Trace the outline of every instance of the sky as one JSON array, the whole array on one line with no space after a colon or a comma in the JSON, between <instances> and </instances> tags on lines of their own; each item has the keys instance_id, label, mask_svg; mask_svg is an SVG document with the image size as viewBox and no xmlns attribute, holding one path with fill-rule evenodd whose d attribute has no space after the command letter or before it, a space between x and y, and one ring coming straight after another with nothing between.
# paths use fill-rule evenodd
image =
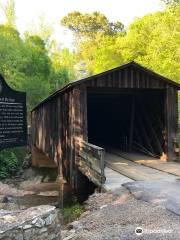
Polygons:
<instances>
[{"instance_id":1,"label":"sky","mask_svg":"<svg viewBox=\"0 0 180 240\"><path fill-rule=\"evenodd\" d=\"M148 13L152 13L161 9L160 2L159 0L15 0L16 18L16 23L18 30L22 33L27 30L29 26L37 23L39 16L44 15L45 21L46 23L53 24L54 30L53 36L60 42L65 46L69 46L72 41L72 36L70 33L60 26L60 20L71 11L79 11L83 13L90 13L94 11L99 11L105 15L111 21L120 21L127 26L132 22L135 17L141 17ZM2 11L0 11L0 22L2 22L4 18ZM0 3L5 3L7 0L0 0Z\"/></svg>"}]
</instances>

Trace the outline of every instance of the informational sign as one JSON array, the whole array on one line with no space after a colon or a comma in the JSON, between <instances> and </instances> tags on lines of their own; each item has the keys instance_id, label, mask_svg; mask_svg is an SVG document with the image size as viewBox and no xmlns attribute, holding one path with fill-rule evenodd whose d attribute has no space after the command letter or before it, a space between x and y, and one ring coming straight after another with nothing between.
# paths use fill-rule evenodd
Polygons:
<instances>
[{"instance_id":1,"label":"informational sign","mask_svg":"<svg viewBox=\"0 0 180 240\"><path fill-rule=\"evenodd\" d=\"M14 90L9 87L2 76L0 74L0 149L8 148L9 147L22 146L27 144L27 131L26 110L26 93L17 91Z\"/></svg>"}]
</instances>

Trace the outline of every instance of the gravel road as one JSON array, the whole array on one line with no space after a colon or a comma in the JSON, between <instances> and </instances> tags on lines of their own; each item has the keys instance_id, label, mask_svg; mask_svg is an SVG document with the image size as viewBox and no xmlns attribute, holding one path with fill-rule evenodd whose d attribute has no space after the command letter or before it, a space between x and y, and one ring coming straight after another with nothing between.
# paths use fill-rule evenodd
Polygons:
<instances>
[{"instance_id":1,"label":"gravel road","mask_svg":"<svg viewBox=\"0 0 180 240\"><path fill-rule=\"evenodd\" d=\"M114 191L101 194L96 194L90 197L86 206L87 211L81 216L79 220L74 222L69 225L70 231L64 231L63 239L67 240L71 239L76 240L133 240L139 239L142 240L146 239L149 240L172 240L170 239L176 240L180 239L180 216L177 215L167 210L162 206L152 204L141 200L138 200L126 189L122 187ZM142 228L138 231L143 231L143 233L138 235L134 232L136 228Z\"/></svg>"}]
</instances>

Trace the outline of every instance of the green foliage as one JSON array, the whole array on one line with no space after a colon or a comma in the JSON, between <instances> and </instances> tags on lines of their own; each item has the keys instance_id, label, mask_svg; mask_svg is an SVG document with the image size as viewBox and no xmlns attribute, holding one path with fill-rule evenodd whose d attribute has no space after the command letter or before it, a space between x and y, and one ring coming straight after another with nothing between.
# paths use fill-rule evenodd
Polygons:
<instances>
[{"instance_id":1,"label":"green foliage","mask_svg":"<svg viewBox=\"0 0 180 240\"><path fill-rule=\"evenodd\" d=\"M178 7L173 9L167 9L163 11L154 14L150 14L140 19L137 19L134 23L130 25L128 29L127 34L122 40L122 38L117 41L121 51L124 61L134 60L147 67L175 81L179 81L180 71L180 48L179 50L180 42L180 8Z\"/></svg>"},{"instance_id":2,"label":"green foliage","mask_svg":"<svg viewBox=\"0 0 180 240\"><path fill-rule=\"evenodd\" d=\"M30 110L32 107L49 94L50 88L49 84L49 80L51 72L51 62L48 55L47 51L45 48L43 40L36 36L26 36L25 40L21 39L17 30L9 26L1 25L0 28L0 71L7 81L11 87L17 90L26 91L28 100L28 109Z\"/></svg>"},{"instance_id":3,"label":"green foliage","mask_svg":"<svg viewBox=\"0 0 180 240\"><path fill-rule=\"evenodd\" d=\"M19 162L15 154L12 150L2 150L0 153L0 179L3 179L8 177L14 174L19 168Z\"/></svg>"},{"instance_id":4,"label":"green foliage","mask_svg":"<svg viewBox=\"0 0 180 240\"><path fill-rule=\"evenodd\" d=\"M74 47L76 51L77 65L81 71L86 73L86 75L92 75L104 71L133 60L153 70L158 73L163 75L175 81L180 83L180 4L180 0L162 0L167 5L164 10L151 14L149 14L141 18L136 18L132 24L127 29L125 33L124 29L117 31L113 31L110 26L108 19L100 14L82 14L78 12L72 12L62 19L62 24L75 34L75 43Z\"/></svg>"},{"instance_id":5,"label":"green foliage","mask_svg":"<svg viewBox=\"0 0 180 240\"><path fill-rule=\"evenodd\" d=\"M112 35L115 33L124 31L124 25L120 22L110 22L106 17L106 16L99 12L94 12L90 14L88 13L83 14L77 11L75 11L70 13L61 20L61 24L65 27L69 29L74 33L79 35L80 36L87 36L92 38L95 34L100 33L108 35Z\"/></svg>"},{"instance_id":6,"label":"green foliage","mask_svg":"<svg viewBox=\"0 0 180 240\"><path fill-rule=\"evenodd\" d=\"M54 87L58 79L58 87L62 86L73 78L74 74L72 65L73 63L70 58L70 52L66 53L66 50L60 50L53 54L55 55L49 53L44 40L36 35L31 35L27 33L26 34L23 40L16 29L8 25L0 25L0 72L5 78L10 86L14 89L27 92L27 102L28 110L30 110L43 99L48 96L51 92L55 90ZM61 57L58 59L59 55ZM53 56L56 55L56 58Z\"/></svg>"},{"instance_id":7,"label":"green foliage","mask_svg":"<svg viewBox=\"0 0 180 240\"><path fill-rule=\"evenodd\" d=\"M177 6L172 8L167 8L160 12L149 14L141 18L137 18L128 28L126 32L118 32L114 35L110 35L94 32L93 38L89 38L89 36L84 35L84 31L80 29L78 31L83 36L76 47L77 60L82 64L83 62L84 69L88 75L94 74L117 66L126 62L134 60L147 67L175 81L180 81L180 27L180 7ZM77 21L72 22L76 24L80 21L79 18L81 15L81 27L87 28L86 27L88 20L83 18L85 16L78 13ZM67 22L66 26L71 29L67 20L70 15L69 21L76 17L73 14L73 18L70 14L63 20ZM74 31L75 26L72 30Z\"/></svg>"},{"instance_id":8,"label":"green foliage","mask_svg":"<svg viewBox=\"0 0 180 240\"><path fill-rule=\"evenodd\" d=\"M46 46L48 47L51 41L51 36L53 32L53 29L52 24L46 23L44 14L40 16L37 23L33 23L29 26L29 30L27 34L39 36L45 43Z\"/></svg>"},{"instance_id":9,"label":"green foliage","mask_svg":"<svg viewBox=\"0 0 180 240\"><path fill-rule=\"evenodd\" d=\"M7 0L6 4L0 4L0 6L2 9L6 17L6 25L11 26L9 27L14 27L15 25L15 18L16 20L15 13L15 4L14 0Z\"/></svg>"},{"instance_id":10,"label":"green foliage","mask_svg":"<svg viewBox=\"0 0 180 240\"><path fill-rule=\"evenodd\" d=\"M77 74L75 69L74 66L76 62L75 61L74 54L70 52L70 50L66 48L62 49L63 50L59 49L57 44L54 40L51 44L50 49L51 49L50 54L50 56L54 71L53 72L51 76L50 83L51 92L57 90L62 87L70 81L74 80L75 79Z\"/></svg>"},{"instance_id":11,"label":"green foliage","mask_svg":"<svg viewBox=\"0 0 180 240\"><path fill-rule=\"evenodd\" d=\"M180 5L180 0L162 0L160 1L166 5L171 6L176 6Z\"/></svg>"},{"instance_id":12,"label":"green foliage","mask_svg":"<svg viewBox=\"0 0 180 240\"><path fill-rule=\"evenodd\" d=\"M75 204L69 207L64 208L62 211L63 216L65 224L66 223L71 222L79 217L84 211L85 210L83 206L78 203Z\"/></svg>"}]
</instances>

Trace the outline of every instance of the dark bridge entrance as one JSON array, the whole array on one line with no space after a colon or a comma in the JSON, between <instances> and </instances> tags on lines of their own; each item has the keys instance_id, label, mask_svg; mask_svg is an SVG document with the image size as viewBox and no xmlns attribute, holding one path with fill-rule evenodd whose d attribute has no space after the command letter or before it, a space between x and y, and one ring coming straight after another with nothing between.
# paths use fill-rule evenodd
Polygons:
<instances>
[{"instance_id":1,"label":"dark bridge entrance","mask_svg":"<svg viewBox=\"0 0 180 240\"><path fill-rule=\"evenodd\" d=\"M145 153L154 156L159 157L167 151L166 146L167 146L164 129L165 125L165 94L164 90L140 90L122 89L118 91L115 89L104 89L102 90L94 88L88 90L87 105L88 127L88 141L96 145L104 147L107 150L117 149L128 152L137 151Z\"/></svg>"}]
</instances>

